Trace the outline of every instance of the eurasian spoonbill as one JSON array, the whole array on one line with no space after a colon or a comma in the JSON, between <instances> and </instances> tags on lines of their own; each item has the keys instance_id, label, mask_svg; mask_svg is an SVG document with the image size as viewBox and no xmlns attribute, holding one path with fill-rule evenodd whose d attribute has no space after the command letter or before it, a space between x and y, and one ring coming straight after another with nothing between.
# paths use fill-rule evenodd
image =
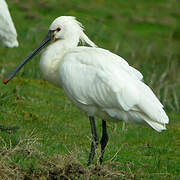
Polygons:
<instances>
[{"instance_id":1,"label":"eurasian spoonbill","mask_svg":"<svg viewBox=\"0 0 180 180\"><path fill-rule=\"evenodd\" d=\"M9 13L8 7L5 1L6 0L0 0L0 39L2 42L2 44L6 46L11 48L13 47L17 47L18 45L17 37L17 33L15 27L11 18L10 11Z\"/></svg>"},{"instance_id":2,"label":"eurasian spoonbill","mask_svg":"<svg viewBox=\"0 0 180 180\"><path fill-rule=\"evenodd\" d=\"M68 16L62 16L55 19L50 26L47 35L40 45L11 73L2 80L6 84L9 80L13 78L20 69L26 63L35 55L48 44L49 44L43 52L40 59L40 67L45 78L51 83L60 88L63 88L65 92L72 102L83 111L86 113L90 121L92 136L91 150L89 155L88 164L92 162L95 154L95 150L98 144L98 139L94 117L95 116L102 118L102 128L101 149L100 164L103 160L103 156L108 140L108 136L106 126L106 120L113 121L117 121L122 120L129 123L140 124L148 124L154 129L159 132L166 129L165 125L168 124L168 117L163 109L163 106L148 86L142 81L143 77L141 73L127 63L124 59L109 51L98 47L91 41L83 31L82 25L74 17ZM78 46L80 41L87 44L92 47Z\"/></svg>"}]
</instances>

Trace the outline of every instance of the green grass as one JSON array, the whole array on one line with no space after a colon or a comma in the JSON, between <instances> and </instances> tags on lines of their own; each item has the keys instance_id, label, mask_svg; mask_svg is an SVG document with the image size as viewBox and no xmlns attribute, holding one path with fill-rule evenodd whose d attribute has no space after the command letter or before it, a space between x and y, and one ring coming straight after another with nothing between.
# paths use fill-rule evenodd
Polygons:
<instances>
[{"instance_id":1,"label":"green grass","mask_svg":"<svg viewBox=\"0 0 180 180\"><path fill-rule=\"evenodd\" d=\"M15 79L11 81L7 86L1 84L0 101L0 125L9 126L15 126L19 127L17 133L8 134L0 131L0 177L5 179L6 176L18 179L22 178L39 179L53 178L92 179L108 178L115 179L180 179L180 113L179 103L180 97L180 73L179 66L180 50L180 15L179 11L180 5L177 0L142 1L144 0L129 1L118 0L110 1L100 0L87 2L82 0L77 1L55 0L50 1L46 0L29 1L27 0L11 0L7 1L15 24L17 29L20 46L12 49L0 47L1 60L0 61L0 76L3 77L6 73L14 68L29 53L38 45L46 34L49 26L55 17L62 15L72 15L77 17L85 27L86 32L91 39L99 46L110 50L125 58L132 65L137 68L143 73L145 82L151 87L164 105L167 112L170 118L170 123L167 131L160 133L155 132L150 128L126 125L124 131L121 123L116 124L108 123L109 142L105 153L103 166L99 168L96 164L100 153L98 148L95 159L90 167L86 167L90 145L91 132L88 119L83 112L79 111L67 98L62 90L56 88L44 81L39 68L39 55L27 64L20 72ZM101 133L101 119L96 120L99 137Z\"/></svg>"}]
</instances>

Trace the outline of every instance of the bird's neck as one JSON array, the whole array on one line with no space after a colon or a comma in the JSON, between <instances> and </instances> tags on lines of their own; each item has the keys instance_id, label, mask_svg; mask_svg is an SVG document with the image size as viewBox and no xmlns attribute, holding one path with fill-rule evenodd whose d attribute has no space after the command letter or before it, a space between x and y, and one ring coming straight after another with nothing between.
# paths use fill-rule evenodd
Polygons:
<instances>
[{"instance_id":1,"label":"bird's neck","mask_svg":"<svg viewBox=\"0 0 180 180\"><path fill-rule=\"evenodd\" d=\"M78 45L78 41L80 40L73 40L71 39L70 41L66 40L59 40L49 45L42 54L40 60L40 67L45 78L47 80L51 83L56 86L60 86L59 73L59 69L60 63L64 56L70 49L74 48Z\"/></svg>"}]
</instances>

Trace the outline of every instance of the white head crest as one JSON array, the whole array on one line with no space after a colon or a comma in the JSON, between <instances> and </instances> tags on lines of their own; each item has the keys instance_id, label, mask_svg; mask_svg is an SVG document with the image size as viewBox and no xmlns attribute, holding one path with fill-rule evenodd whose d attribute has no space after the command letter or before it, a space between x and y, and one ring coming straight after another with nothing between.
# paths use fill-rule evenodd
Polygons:
<instances>
[{"instance_id":1,"label":"white head crest","mask_svg":"<svg viewBox=\"0 0 180 180\"><path fill-rule=\"evenodd\" d=\"M57 38L64 39L70 39L75 38L82 42L83 44L86 43L91 46L93 47L97 47L96 46L87 36L83 31L84 31L82 24L76 20L76 18L72 16L61 16L57 18L52 22L52 23L49 28L51 30L55 30L59 28L61 30L56 34Z\"/></svg>"}]
</instances>

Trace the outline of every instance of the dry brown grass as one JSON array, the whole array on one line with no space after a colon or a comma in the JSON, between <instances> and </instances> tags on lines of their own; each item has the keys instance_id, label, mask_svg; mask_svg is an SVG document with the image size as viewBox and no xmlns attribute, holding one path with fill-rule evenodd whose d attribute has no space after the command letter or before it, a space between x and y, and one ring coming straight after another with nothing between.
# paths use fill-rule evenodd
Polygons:
<instances>
[{"instance_id":1,"label":"dry brown grass","mask_svg":"<svg viewBox=\"0 0 180 180\"><path fill-rule=\"evenodd\" d=\"M37 149L39 143L37 138L32 134L30 135L25 135L25 137L19 141L16 145L12 145L11 142L7 143L1 136L0 141L3 142L3 146L1 147L0 156L0 179L5 180L13 179L12 180L18 179L18 180L22 179L27 180L46 179L50 180L59 179L67 180L72 179L84 179L88 180L93 179L119 179L119 178L123 179L125 176L123 172L118 172L115 170L115 166L120 166L117 164L113 164L110 162L106 165L102 166L98 164L89 166L84 165L76 159L78 153L79 154L83 152L71 152L67 155L56 155L52 157L48 157ZM27 158L31 158L35 157L39 158L38 162L36 167L22 168L18 163L14 161L14 157L19 155L23 156Z\"/></svg>"}]
</instances>

